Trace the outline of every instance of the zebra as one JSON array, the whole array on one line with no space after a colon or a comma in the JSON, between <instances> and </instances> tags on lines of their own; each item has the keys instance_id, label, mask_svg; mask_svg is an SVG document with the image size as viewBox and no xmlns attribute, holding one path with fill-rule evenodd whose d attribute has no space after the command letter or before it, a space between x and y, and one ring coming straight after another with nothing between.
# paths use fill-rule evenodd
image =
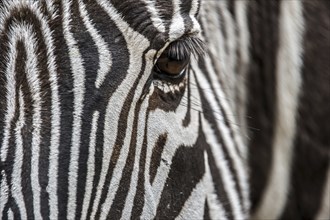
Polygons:
<instances>
[{"instance_id":1,"label":"zebra","mask_svg":"<svg viewBox=\"0 0 330 220\"><path fill-rule=\"evenodd\" d=\"M1 0L0 5L0 197L0 219L228 219L287 219L306 218L329 219L330 178L329 163L329 125L325 122L329 117L329 105L324 104L329 100L329 66L328 62L330 9L328 1L260 1L221 0L217 1L197 0L92 0Z\"/></svg>"}]
</instances>

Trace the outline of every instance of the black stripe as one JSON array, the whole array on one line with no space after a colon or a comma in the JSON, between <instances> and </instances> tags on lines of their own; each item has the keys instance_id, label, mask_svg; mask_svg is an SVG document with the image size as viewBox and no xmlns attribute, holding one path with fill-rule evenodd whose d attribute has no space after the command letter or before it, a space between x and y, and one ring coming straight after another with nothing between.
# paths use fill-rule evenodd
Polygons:
<instances>
[{"instance_id":1,"label":"black stripe","mask_svg":"<svg viewBox=\"0 0 330 220\"><path fill-rule=\"evenodd\" d=\"M128 23L130 27L140 34L141 34L150 41L153 41L155 37L158 33L157 29L154 27L151 18L151 16L147 10L146 5L144 2L137 0L127 0L123 1L119 0L113 0L111 2L116 9L123 15L123 19Z\"/></svg>"},{"instance_id":2,"label":"black stripe","mask_svg":"<svg viewBox=\"0 0 330 220\"><path fill-rule=\"evenodd\" d=\"M248 99L247 114L253 118L248 123L248 127L253 127L261 130L259 131L250 131L248 135L250 139L249 146L249 165L251 172L251 189L252 211L257 207L261 196L265 188L272 161L272 147L275 118L276 100L276 79L275 74L278 44L278 30L279 8L279 2L275 1L270 1L256 0L258 1L249 2L247 15L250 35L250 51L251 63L247 78L247 86Z\"/></svg>"},{"instance_id":3,"label":"black stripe","mask_svg":"<svg viewBox=\"0 0 330 220\"><path fill-rule=\"evenodd\" d=\"M68 179L70 156L70 145L71 147L73 116L72 114L73 110L73 80L72 76L70 58L68 53L69 49L66 43L63 33L63 22L62 18L64 17L63 7L62 3L58 3L57 7L58 11L58 16L52 21L50 21L50 26L54 27L53 32L55 50L54 52L56 61L57 65L57 70L59 81L59 98L61 101L60 109L61 107L60 136L60 142L58 160L58 175L57 179L58 183L57 189L58 201L58 219L66 219L67 215L68 189Z\"/></svg>"},{"instance_id":4,"label":"black stripe","mask_svg":"<svg viewBox=\"0 0 330 220\"><path fill-rule=\"evenodd\" d=\"M155 219L172 219L176 218L182 209L185 203L189 197L192 191L196 186L202 178L205 172L204 161L204 152L203 147L197 139L196 146L190 147L181 146L177 149L175 154L170 165L165 161L163 162L166 166L171 166L169 174L162 192L160 201L158 205L157 212ZM202 132L198 132L202 135Z\"/></svg>"},{"instance_id":5,"label":"black stripe","mask_svg":"<svg viewBox=\"0 0 330 220\"><path fill-rule=\"evenodd\" d=\"M32 109L33 101L31 97L31 93L26 76L26 72L25 70L26 66L26 62L27 56L25 47L23 42L18 42L17 47L18 54L17 57L17 64L15 73L16 83L16 100L19 101L19 91L21 87L25 110L24 111L25 117L24 122L25 124L22 130L23 150L23 160L21 177L22 179L22 192L24 197L24 201L26 208L28 218L34 218L33 199L31 180L31 156L32 140L32 136L33 128L31 127L33 118L33 113ZM18 112L20 109L18 107Z\"/></svg>"},{"instance_id":6,"label":"black stripe","mask_svg":"<svg viewBox=\"0 0 330 220\"><path fill-rule=\"evenodd\" d=\"M294 157L290 184L291 188L288 203L280 219L315 219L320 207L322 206L322 200L325 195L323 190L327 180L327 173L330 163L330 141L329 137L330 131L330 73L330 64L329 60L330 42L330 6L329 1L305 1L303 16L305 19L305 30L302 76L303 80L299 102L296 134L294 146Z\"/></svg>"},{"instance_id":7,"label":"black stripe","mask_svg":"<svg viewBox=\"0 0 330 220\"><path fill-rule=\"evenodd\" d=\"M150 173L150 183L153 184L154 179L157 172L158 167L159 167L162 160L161 157L162 154L167 140L167 134L164 134L159 136L157 141L154 147L153 148L151 157L150 161L150 165L149 169Z\"/></svg>"},{"instance_id":8,"label":"black stripe","mask_svg":"<svg viewBox=\"0 0 330 220\"><path fill-rule=\"evenodd\" d=\"M205 199L204 210L204 214L203 219L206 220L210 220L211 219L210 215L209 210L207 199Z\"/></svg>"}]
</instances>

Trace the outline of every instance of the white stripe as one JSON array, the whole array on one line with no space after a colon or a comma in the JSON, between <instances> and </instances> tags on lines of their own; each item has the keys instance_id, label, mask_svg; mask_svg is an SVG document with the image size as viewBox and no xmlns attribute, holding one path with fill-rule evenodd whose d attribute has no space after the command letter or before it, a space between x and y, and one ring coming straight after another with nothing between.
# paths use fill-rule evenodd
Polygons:
<instances>
[{"instance_id":1,"label":"white stripe","mask_svg":"<svg viewBox=\"0 0 330 220\"><path fill-rule=\"evenodd\" d=\"M200 32L201 28L199 23L196 18L197 17L195 17L198 12L199 2L198 0L193 0L191 3L191 9L189 15L193 23L193 29L189 32L192 32L189 34L198 34Z\"/></svg>"},{"instance_id":2,"label":"white stripe","mask_svg":"<svg viewBox=\"0 0 330 220\"><path fill-rule=\"evenodd\" d=\"M54 1L52 0L45 0L47 9L50 14L51 14L51 18L54 19L56 15L56 10L54 4L53 5Z\"/></svg>"},{"instance_id":3,"label":"white stripe","mask_svg":"<svg viewBox=\"0 0 330 220\"><path fill-rule=\"evenodd\" d=\"M229 87L224 89L230 94L230 103L233 107L235 102L234 96L236 79L235 81L235 79L236 75L234 71L234 67L237 57L236 51L237 43L236 45L237 39L237 35L236 37L235 30L236 26L235 25L232 17L228 9L228 4L227 0L221 0L223 1L219 1L219 7L220 13L218 10L218 13L222 14L223 21L222 21L224 25L222 26L225 28L224 32L226 32L226 36L225 43L228 48L228 52L226 55L226 60L228 68L227 72L223 73L226 74L228 78L225 85ZM221 18L221 16L218 17Z\"/></svg>"},{"instance_id":4,"label":"white stripe","mask_svg":"<svg viewBox=\"0 0 330 220\"><path fill-rule=\"evenodd\" d=\"M6 98L7 108L5 116L4 115L5 121L4 132L3 141L1 145L1 160L2 162L6 161L8 151L10 134L11 126L11 122L13 119L15 112L16 100L15 102L16 92L15 88L16 86L15 74L16 60L17 53L16 48L16 43L12 39L11 44L11 45L15 45L15 46L10 47L9 56L8 54L7 63L7 68L5 72L7 85L5 95L6 93ZM14 37L9 35L9 38L11 39Z\"/></svg>"},{"instance_id":5,"label":"white stripe","mask_svg":"<svg viewBox=\"0 0 330 220\"><path fill-rule=\"evenodd\" d=\"M79 10L84 23L87 29L96 45L99 56L99 67L96 80L95 83L96 88L99 88L102 84L105 79L106 75L110 70L112 65L112 59L110 51L106 43L102 37L98 32L92 23L88 15L85 4L80 0L79 1Z\"/></svg>"},{"instance_id":6,"label":"white stripe","mask_svg":"<svg viewBox=\"0 0 330 220\"><path fill-rule=\"evenodd\" d=\"M6 174L4 170L1 170L0 187L0 219L4 219L3 218L2 214L6 204L7 204L8 200L8 194L9 190L7 182L7 178Z\"/></svg>"},{"instance_id":7,"label":"white stripe","mask_svg":"<svg viewBox=\"0 0 330 220\"><path fill-rule=\"evenodd\" d=\"M10 208L7 213L8 215L8 220L14 220L14 215L12 209Z\"/></svg>"},{"instance_id":8,"label":"white stripe","mask_svg":"<svg viewBox=\"0 0 330 220\"><path fill-rule=\"evenodd\" d=\"M63 0L63 29L64 37L68 46L69 54L70 58L70 62L72 66L73 80L74 105L73 118L73 128L72 133L70 159L68 183L69 181L68 193L67 218L70 220L75 218L76 204L77 183L78 175L78 166L79 152L81 132L81 127L82 121L81 117L83 109L83 105L85 90L85 70L82 64L83 62L79 49L76 42L70 29L71 11L71 1L67 0Z\"/></svg>"},{"instance_id":9,"label":"white stripe","mask_svg":"<svg viewBox=\"0 0 330 220\"><path fill-rule=\"evenodd\" d=\"M235 13L237 22L238 38L238 44L237 48L240 55L240 62L236 62L235 65L239 72L233 74L236 76L235 85L235 89L236 93L235 98L235 109L237 116L238 123L240 126L240 130L241 136L244 142L247 143L247 124L246 117L247 95L246 91L247 87L246 81L247 77L247 73L249 66L250 61L249 54L249 43L250 39L248 27L247 8L247 1L235 1ZM241 149L241 154L247 157L247 148Z\"/></svg>"},{"instance_id":10,"label":"white stripe","mask_svg":"<svg viewBox=\"0 0 330 220\"><path fill-rule=\"evenodd\" d=\"M277 81L277 115L273 146L272 163L268 184L262 197L260 204L255 215L255 219L265 219L263 218L275 219L279 218L286 204L289 186L293 148L296 129L296 117L299 95L299 91L302 81L301 76L302 58L301 60L302 48L302 37L304 29L303 11L302 6L300 1L282 1L280 7L281 16L279 23L279 49L277 59L276 71ZM276 206L273 205L276 200Z\"/></svg>"},{"instance_id":11,"label":"white stripe","mask_svg":"<svg viewBox=\"0 0 330 220\"><path fill-rule=\"evenodd\" d=\"M181 1L179 0L173 0L173 12L172 19L169 31L169 35L170 41L172 41L176 40L181 37L184 33L185 29L184 23L184 19L182 18L180 10L181 10L180 5L181 5Z\"/></svg>"},{"instance_id":12,"label":"white stripe","mask_svg":"<svg viewBox=\"0 0 330 220\"><path fill-rule=\"evenodd\" d=\"M81 219L83 220L87 218L87 214L91 198L92 191L93 187L93 183L95 172L95 155L96 141L97 125L98 127L99 112L95 111L93 115L92 124L92 128L90 136L89 151L87 165L87 175L83 205Z\"/></svg>"},{"instance_id":13,"label":"white stripe","mask_svg":"<svg viewBox=\"0 0 330 220\"><path fill-rule=\"evenodd\" d=\"M159 12L156 7L155 2L156 1L148 0L143 0L143 2L147 5L147 9L148 11L151 15L151 19L153 23L153 26L160 32L165 32L165 26L162 20L159 15Z\"/></svg>"},{"instance_id":14,"label":"white stripe","mask_svg":"<svg viewBox=\"0 0 330 220\"><path fill-rule=\"evenodd\" d=\"M16 142L15 157L13 166L12 179L11 189L12 195L16 202L19 209L19 212L22 219L27 219L26 207L25 206L22 190L22 177L21 179L22 171L23 159L24 155L23 146L22 129L24 125L25 114L24 113L24 102L22 94L22 92L20 89L19 94L19 116L18 120L16 124L15 131Z\"/></svg>"}]
</instances>

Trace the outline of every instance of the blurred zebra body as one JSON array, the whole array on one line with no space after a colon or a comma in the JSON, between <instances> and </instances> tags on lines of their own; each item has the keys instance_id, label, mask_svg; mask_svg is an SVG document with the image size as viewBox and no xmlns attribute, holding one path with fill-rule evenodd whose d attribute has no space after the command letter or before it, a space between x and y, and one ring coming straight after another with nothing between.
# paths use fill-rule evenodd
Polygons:
<instances>
[{"instance_id":1,"label":"blurred zebra body","mask_svg":"<svg viewBox=\"0 0 330 220\"><path fill-rule=\"evenodd\" d=\"M205 16L201 16L201 22L211 60L206 66L213 66L219 75L221 85L233 109L233 115L237 116L237 122L241 127L242 140L247 145L251 199L251 219L330 219L330 171L329 167L330 157L330 125L326 122L330 120L330 65L328 61L330 48L330 5L328 1L284 1L219 1L205 2Z\"/></svg>"},{"instance_id":2,"label":"blurred zebra body","mask_svg":"<svg viewBox=\"0 0 330 220\"><path fill-rule=\"evenodd\" d=\"M329 23L319 23L320 30L313 30L319 17L329 18L328 2L312 3L305 1L226 1L169 0L95 1L0 1L0 140L1 150L0 217L6 219L137 219L246 219L251 215L251 219L304 217L309 218L328 218L329 180L329 126L321 121L329 117L329 106L316 110L312 108L330 99L326 82L329 78L329 66L326 62L326 52L329 48ZM198 37L205 41L207 54L192 61L183 80L162 80L154 77L154 66L161 53L173 42L191 38ZM322 43L313 46L312 39L318 37ZM308 16L311 12L321 10L318 16ZM317 49L321 58L312 57Z\"/></svg>"}]
</instances>

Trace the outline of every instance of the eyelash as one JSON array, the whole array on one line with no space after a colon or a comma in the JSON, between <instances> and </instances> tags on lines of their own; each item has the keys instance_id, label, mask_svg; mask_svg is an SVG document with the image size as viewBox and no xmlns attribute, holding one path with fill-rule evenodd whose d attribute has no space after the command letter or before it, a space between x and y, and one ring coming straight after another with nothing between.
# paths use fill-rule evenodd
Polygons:
<instances>
[{"instance_id":1,"label":"eyelash","mask_svg":"<svg viewBox=\"0 0 330 220\"><path fill-rule=\"evenodd\" d=\"M205 46L203 41L196 37L188 36L186 37L180 38L180 39L171 43L168 47L168 57L173 57L177 59L175 60L184 60L190 58L191 53L195 58L197 58L204 55L205 53Z\"/></svg>"}]
</instances>

